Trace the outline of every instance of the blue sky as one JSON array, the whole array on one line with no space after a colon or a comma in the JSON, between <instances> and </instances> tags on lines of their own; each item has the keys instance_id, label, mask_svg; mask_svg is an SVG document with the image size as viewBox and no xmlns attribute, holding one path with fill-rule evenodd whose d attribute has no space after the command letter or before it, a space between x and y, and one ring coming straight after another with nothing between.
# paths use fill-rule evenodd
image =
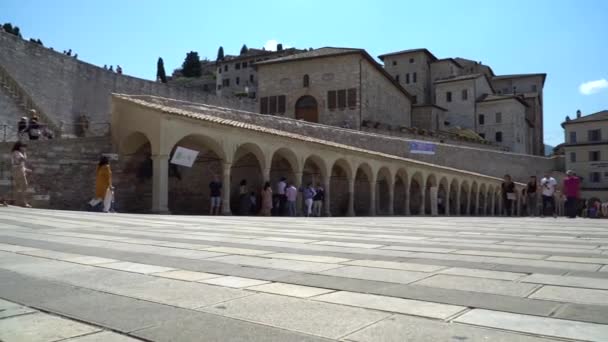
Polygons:
<instances>
[{"instance_id":1,"label":"blue sky","mask_svg":"<svg viewBox=\"0 0 608 342\"><path fill-rule=\"evenodd\" d=\"M573 115L578 108L587 114L608 108L608 0L467 1L430 1L366 0L337 1L321 0L196 1L128 0L81 1L77 0L0 0L0 21L19 25L25 38L38 38L56 50L72 49L81 59L94 64L121 65L126 74L149 79L155 79L157 57L163 57L168 74L181 64L187 51L195 50L203 57L214 58L221 44L227 54L237 54L244 43L249 47L261 47L273 40L299 48L334 46L365 48L372 56L398 50L426 47L439 57L465 57L490 65L497 74L526 73L548 73L545 89L545 142L554 145L563 141L563 131L559 125L567 114ZM583 93L579 88L584 82Z\"/></svg>"}]
</instances>

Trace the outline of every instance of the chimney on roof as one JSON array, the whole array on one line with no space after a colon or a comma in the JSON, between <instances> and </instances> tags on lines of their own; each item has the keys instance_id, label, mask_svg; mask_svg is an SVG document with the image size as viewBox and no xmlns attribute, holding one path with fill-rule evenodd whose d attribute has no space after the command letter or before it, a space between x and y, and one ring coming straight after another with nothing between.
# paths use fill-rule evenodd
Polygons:
<instances>
[{"instance_id":1,"label":"chimney on roof","mask_svg":"<svg viewBox=\"0 0 608 342\"><path fill-rule=\"evenodd\" d=\"M576 114L577 118L581 118L582 116L582 114L580 110L577 110Z\"/></svg>"}]
</instances>

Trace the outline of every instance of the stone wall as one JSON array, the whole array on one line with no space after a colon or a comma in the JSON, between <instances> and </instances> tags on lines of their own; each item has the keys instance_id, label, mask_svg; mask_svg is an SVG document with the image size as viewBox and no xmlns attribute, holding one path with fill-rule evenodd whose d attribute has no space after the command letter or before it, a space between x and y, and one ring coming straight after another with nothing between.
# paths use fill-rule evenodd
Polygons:
<instances>
[{"instance_id":1,"label":"stone wall","mask_svg":"<svg viewBox=\"0 0 608 342\"><path fill-rule=\"evenodd\" d=\"M225 107L242 109L251 111L255 110L254 102L248 99L224 98L192 89L154 82L125 75L120 75L65 55L0 31L0 63L9 73L28 93L42 110L57 124L63 122L74 125L80 115L88 115L90 122L110 122L110 93L147 94L199 102ZM68 131L75 126L67 125ZM151 69L156 64L151 63Z\"/></svg>"}]
</instances>

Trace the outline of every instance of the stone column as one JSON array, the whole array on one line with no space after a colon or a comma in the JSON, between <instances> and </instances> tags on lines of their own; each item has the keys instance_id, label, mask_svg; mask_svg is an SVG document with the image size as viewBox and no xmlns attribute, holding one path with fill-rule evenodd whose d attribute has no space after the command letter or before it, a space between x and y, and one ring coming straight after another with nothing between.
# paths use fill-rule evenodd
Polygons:
<instances>
[{"instance_id":1,"label":"stone column","mask_svg":"<svg viewBox=\"0 0 608 342\"><path fill-rule=\"evenodd\" d=\"M326 177L324 180L323 184L325 199L323 203L323 206L322 211L326 217L330 217L331 215L331 208L330 204L331 204L330 198L331 200L330 193L330 177Z\"/></svg>"},{"instance_id":2,"label":"stone column","mask_svg":"<svg viewBox=\"0 0 608 342\"><path fill-rule=\"evenodd\" d=\"M479 200L480 196L480 192L478 190L474 199L475 203L475 211L474 215L476 216L480 216L480 209L481 209L479 204L480 204Z\"/></svg>"},{"instance_id":3,"label":"stone column","mask_svg":"<svg viewBox=\"0 0 608 342\"><path fill-rule=\"evenodd\" d=\"M451 202L450 198L451 192L451 183L448 179L448 184L444 201L444 203L445 212L444 215L449 217L451 209L450 211Z\"/></svg>"},{"instance_id":4,"label":"stone column","mask_svg":"<svg viewBox=\"0 0 608 342\"><path fill-rule=\"evenodd\" d=\"M429 193L430 197L431 215L433 216L437 216L438 214L438 187L432 186L434 187L430 187L430 189Z\"/></svg>"},{"instance_id":5,"label":"stone column","mask_svg":"<svg viewBox=\"0 0 608 342\"><path fill-rule=\"evenodd\" d=\"M390 185L389 186L389 202L388 215L393 216L394 214L394 184Z\"/></svg>"},{"instance_id":6,"label":"stone column","mask_svg":"<svg viewBox=\"0 0 608 342\"><path fill-rule=\"evenodd\" d=\"M466 208L465 216L469 216L470 215L471 205L471 194L470 189L467 193L467 197Z\"/></svg>"},{"instance_id":7,"label":"stone column","mask_svg":"<svg viewBox=\"0 0 608 342\"><path fill-rule=\"evenodd\" d=\"M461 214L461 192L459 187L458 186L456 193L456 212L453 214L456 216L460 216Z\"/></svg>"},{"instance_id":8,"label":"stone column","mask_svg":"<svg viewBox=\"0 0 608 342\"><path fill-rule=\"evenodd\" d=\"M265 182L270 182L270 173L271 169L269 168L267 168L263 170L263 176L262 174L264 181Z\"/></svg>"},{"instance_id":9,"label":"stone column","mask_svg":"<svg viewBox=\"0 0 608 342\"><path fill-rule=\"evenodd\" d=\"M153 185L152 208L152 213L165 214L169 213L168 204L168 183L169 155L153 155L151 157L153 161Z\"/></svg>"},{"instance_id":10,"label":"stone column","mask_svg":"<svg viewBox=\"0 0 608 342\"><path fill-rule=\"evenodd\" d=\"M493 193L490 194L491 197L489 198L488 199L489 202L491 207L490 208L489 215L491 216L495 216L495 194Z\"/></svg>"},{"instance_id":11,"label":"stone column","mask_svg":"<svg viewBox=\"0 0 608 342\"><path fill-rule=\"evenodd\" d=\"M349 186L348 191L348 203L347 216L355 216L354 203L354 197L355 179L353 178L349 178L351 179L348 179Z\"/></svg>"},{"instance_id":12,"label":"stone column","mask_svg":"<svg viewBox=\"0 0 608 342\"><path fill-rule=\"evenodd\" d=\"M300 191L302 187L302 180L303 174L302 172L298 172L296 173L295 174L295 185L298 191L298 194L296 200L296 216L298 216L302 215L303 211L303 191L301 194Z\"/></svg>"},{"instance_id":13,"label":"stone column","mask_svg":"<svg viewBox=\"0 0 608 342\"><path fill-rule=\"evenodd\" d=\"M426 214L426 185L422 185L421 188L421 200L419 216L425 216Z\"/></svg>"},{"instance_id":14,"label":"stone column","mask_svg":"<svg viewBox=\"0 0 608 342\"><path fill-rule=\"evenodd\" d=\"M502 197L502 193L500 193L499 195L498 202L499 200L498 206L499 212L497 216L504 216L503 207L504 202Z\"/></svg>"},{"instance_id":15,"label":"stone column","mask_svg":"<svg viewBox=\"0 0 608 342\"><path fill-rule=\"evenodd\" d=\"M405 211L404 211L406 216L410 216L411 215L410 204L410 188L409 181L405 187L405 199L404 203L405 207Z\"/></svg>"},{"instance_id":16,"label":"stone column","mask_svg":"<svg viewBox=\"0 0 608 342\"><path fill-rule=\"evenodd\" d=\"M222 186L223 190L222 205L222 215L231 215L231 210L230 206L231 198L231 163L223 163L223 171Z\"/></svg>"}]
</instances>

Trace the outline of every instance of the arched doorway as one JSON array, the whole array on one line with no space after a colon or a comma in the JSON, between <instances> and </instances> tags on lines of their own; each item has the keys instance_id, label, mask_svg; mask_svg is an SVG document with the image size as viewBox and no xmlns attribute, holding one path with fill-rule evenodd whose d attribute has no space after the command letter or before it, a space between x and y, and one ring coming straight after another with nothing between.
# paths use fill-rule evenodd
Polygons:
<instances>
[{"instance_id":1,"label":"arched doorway","mask_svg":"<svg viewBox=\"0 0 608 342\"><path fill-rule=\"evenodd\" d=\"M251 204L251 191L256 195L256 204L260 203L257 198L263 185L264 179L262 172L264 159L264 154L258 145L248 143L239 146L234 155L230 173L231 177L231 188L225 190L230 192L230 207L233 215L257 215L257 207ZM240 193L243 189L244 193Z\"/></svg>"},{"instance_id":2,"label":"arched doorway","mask_svg":"<svg viewBox=\"0 0 608 342\"><path fill-rule=\"evenodd\" d=\"M460 213L460 204L458 203L458 199L459 185L457 180L453 179L450 186L449 201L449 209L450 215L459 215Z\"/></svg>"},{"instance_id":3,"label":"arched doorway","mask_svg":"<svg viewBox=\"0 0 608 342\"><path fill-rule=\"evenodd\" d=\"M300 97L297 101L295 105L295 119L302 120L310 122L318 122L318 105L316 100L314 97L307 95Z\"/></svg>"},{"instance_id":4,"label":"arched doorway","mask_svg":"<svg viewBox=\"0 0 608 342\"><path fill-rule=\"evenodd\" d=\"M376 214L381 215L387 215L391 214L390 206L392 206L390 195L390 192L395 189L390 189L393 185L392 178L389 170L385 167L381 168L377 175L377 180L376 185L374 191L376 191Z\"/></svg>"},{"instance_id":5,"label":"arched doorway","mask_svg":"<svg viewBox=\"0 0 608 342\"><path fill-rule=\"evenodd\" d=\"M122 141L120 147L120 157L118 163L119 167L122 171L121 177L115 180L117 188L123 190L128 189L131 191L118 191L116 194L116 200L120 205L120 210L128 212L147 212L152 208L153 176L153 162L151 156L151 144L146 135L139 132L134 132Z\"/></svg>"},{"instance_id":6,"label":"arched doorway","mask_svg":"<svg viewBox=\"0 0 608 342\"><path fill-rule=\"evenodd\" d=\"M376 214L372 212L372 198L371 193L376 188L372 186L373 173L371 168L368 164L364 163L357 168L355 175L354 204L355 216L366 216Z\"/></svg>"},{"instance_id":7,"label":"arched doorway","mask_svg":"<svg viewBox=\"0 0 608 342\"><path fill-rule=\"evenodd\" d=\"M409 196L410 200L410 211L411 215L423 215L422 209L423 205L423 192L424 190L422 176L421 174L417 172L412 177L410 183L410 192Z\"/></svg>"},{"instance_id":8,"label":"arched doorway","mask_svg":"<svg viewBox=\"0 0 608 342\"><path fill-rule=\"evenodd\" d=\"M407 192L407 183L408 179L406 170L400 169L397 173L395 177L394 192L394 215L406 215L406 200L408 195Z\"/></svg>"},{"instance_id":9,"label":"arched doorway","mask_svg":"<svg viewBox=\"0 0 608 342\"><path fill-rule=\"evenodd\" d=\"M331 170L330 181L330 203L329 203L332 216L345 216L348 214L349 196L349 180L352 176L351 168L346 160L340 159L335 162Z\"/></svg>"}]
</instances>

